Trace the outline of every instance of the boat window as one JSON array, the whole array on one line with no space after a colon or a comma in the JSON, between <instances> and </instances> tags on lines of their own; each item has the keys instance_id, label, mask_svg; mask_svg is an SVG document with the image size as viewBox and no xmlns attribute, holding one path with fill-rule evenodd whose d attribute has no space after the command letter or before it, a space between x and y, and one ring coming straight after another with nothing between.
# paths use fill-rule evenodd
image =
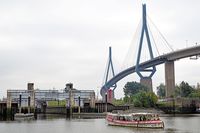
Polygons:
<instances>
[{"instance_id":1,"label":"boat window","mask_svg":"<svg viewBox=\"0 0 200 133\"><path fill-rule=\"evenodd\" d=\"M139 121L139 117L137 116L133 116L133 120L135 121Z\"/></svg>"},{"instance_id":2,"label":"boat window","mask_svg":"<svg viewBox=\"0 0 200 133\"><path fill-rule=\"evenodd\" d=\"M156 116L156 120L160 120L159 115L158 117L158 113Z\"/></svg>"},{"instance_id":3,"label":"boat window","mask_svg":"<svg viewBox=\"0 0 200 133\"><path fill-rule=\"evenodd\" d=\"M117 116L113 116L113 119L116 120L117 120Z\"/></svg>"},{"instance_id":4,"label":"boat window","mask_svg":"<svg viewBox=\"0 0 200 133\"><path fill-rule=\"evenodd\" d=\"M147 120L145 115L141 115L140 117L140 121L146 121Z\"/></svg>"},{"instance_id":5,"label":"boat window","mask_svg":"<svg viewBox=\"0 0 200 133\"><path fill-rule=\"evenodd\" d=\"M145 115L146 121L152 120L151 119L150 115Z\"/></svg>"},{"instance_id":6,"label":"boat window","mask_svg":"<svg viewBox=\"0 0 200 133\"><path fill-rule=\"evenodd\" d=\"M122 116L119 116L119 120L124 120L126 119Z\"/></svg>"},{"instance_id":7,"label":"boat window","mask_svg":"<svg viewBox=\"0 0 200 133\"><path fill-rule=\"evenodd\" d=\"M126 121L132 121L134 119L130 116L127 116L125 117Z\"/></svg>"}]
</instances>

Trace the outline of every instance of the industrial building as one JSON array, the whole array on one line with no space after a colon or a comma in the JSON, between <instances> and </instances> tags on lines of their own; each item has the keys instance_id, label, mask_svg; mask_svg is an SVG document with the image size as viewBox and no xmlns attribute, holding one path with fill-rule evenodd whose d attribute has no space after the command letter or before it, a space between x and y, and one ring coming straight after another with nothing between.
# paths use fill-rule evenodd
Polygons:
<instances>
[{"instance_id":1,"label":"industrial building","mask_svg":"<svg viewBox=\"0 0 200 133\"><path fill-rule=\"evenodd\" d=\"M73 84L69 83L70 84L66 84L66 86L65 90L61 91L53 89L51 90L46 90L34 89L34 84L32 83L28 83L27 88L28 89L20 90L13 89L11 90L7 90L7 106L8 108L11 107L11 103L19 103L20 96L21 98L21 107L27 107L28 105L28 99L30 96L30 106L39 108L41 107L41 103L44 103L44 101L47 105L48 107L48 101L61 101L66 100L66 106L72 106L76 107L79 106L79 99L80 101L80 106L83 107L86 105L91 107L95 107L95 94L94 90L78 90L74 88L73 89Z\"/></svg>"}]
</instances>

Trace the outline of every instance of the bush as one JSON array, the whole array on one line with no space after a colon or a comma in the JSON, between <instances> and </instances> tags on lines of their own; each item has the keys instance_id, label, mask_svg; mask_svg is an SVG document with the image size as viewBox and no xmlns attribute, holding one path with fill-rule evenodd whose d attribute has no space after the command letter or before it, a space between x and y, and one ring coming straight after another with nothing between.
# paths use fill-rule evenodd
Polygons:
<instances>
[{"instance_id":1,"label":"bush","mask_svg":"<svg viewBox=\"0 0 200 133\"><path fill-rule=\"evenodd\" d=\"M116 106L124 105L124 100L122 99L114 99L112 103Z\"/></svg>"},{"instance_id":2,"label":"bush","mask_svg":"<svg viewBox=\"0 0 200 133\"><path fill-rule=\"evenodd\" d=\"M152 92L149 92L141 91L136 94L130 97L131 98L135 107L154 107L156 104L158 100L157 96Z\"/></svg>"}]
</instances>

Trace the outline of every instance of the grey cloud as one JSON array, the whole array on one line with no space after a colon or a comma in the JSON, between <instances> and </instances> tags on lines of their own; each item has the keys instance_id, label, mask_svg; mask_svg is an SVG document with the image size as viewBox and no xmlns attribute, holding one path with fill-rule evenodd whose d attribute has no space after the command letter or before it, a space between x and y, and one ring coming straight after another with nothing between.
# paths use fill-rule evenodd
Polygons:
<instances>
[{"instance_id":1,"label":"grey cloud","mask_svg":"<svg viewBox=\"0 0 200 133\"><path fill-rule=\"evenodd\" d=\"M26 82L35 82L37 88L50 89L54 87L58 88L63 88L66 82L74 82L75 87L82 89L96 89L101 86L104 71L106 64L108 53L108 46L113 46L113 56L118 62L122 63L125 56L141 15L141 1L136 1L128 0L124 1L118 0L72 0L43 0L21 0L17 1L13 0L0 1L0 79L0 97L5 96L6 89L11 88L26 88ZM147 9L150 16L158 27L174 47L179 49L185 47L182 43L187 39L190 42L198 41L198 37L200 29L199 24L200 19L198 15L199 10L198 6L200 2L197 0L192 1L171 0L167 1L147 1ZM134 74L119 82L119 87L117 90L117 97L123 96L122 88L125 82L132 80L138 80L137 74ZM163 67L158 67L158 72L154 77L155 87L159 82L163 82ZM182 79L180 75L182 69L178 67L177 76L177 81ZM193 81L186 79L193 83L198 81L198 77L194 76ZM188 68L188 74L196 73ZM134 46L132 51L136 51ZM137 57L128 57L132 59Z\"/></svg>"}]
</instances>

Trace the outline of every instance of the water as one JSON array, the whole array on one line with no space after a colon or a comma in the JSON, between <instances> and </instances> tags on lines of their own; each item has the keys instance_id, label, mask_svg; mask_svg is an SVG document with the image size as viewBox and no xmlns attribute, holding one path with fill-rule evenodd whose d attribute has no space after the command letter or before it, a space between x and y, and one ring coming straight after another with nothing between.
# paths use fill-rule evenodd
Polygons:
<instances>
[{"instance_id":1,"label":"water","mask_svg":"<svg viewBox=\"0 0 200 133\"><path fill-rule=\"evenodd\" d=\"M64 118L51 118L51 117L43 119L40 118L40 119L32 121L24 121L20 122L14 121L1 121L0 124L0 133L170 133L185 133L183 132L192 133L200 133L200 115L183 115L185 116L167 117L161 117L165 124L165 128L163 129L141 129L122 127L111 126L107 126L105 120L103 119L73 119L69 120Z\"/></svg>"}]
</instances>

